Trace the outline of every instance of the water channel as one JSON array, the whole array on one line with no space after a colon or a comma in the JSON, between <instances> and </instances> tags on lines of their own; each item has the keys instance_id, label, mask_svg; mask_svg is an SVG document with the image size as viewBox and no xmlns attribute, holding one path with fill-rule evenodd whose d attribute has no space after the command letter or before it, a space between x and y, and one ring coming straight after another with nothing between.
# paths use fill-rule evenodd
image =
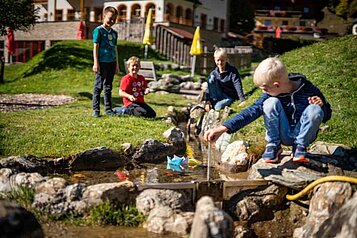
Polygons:
<instances>
[{"instance_id":1,"label":"water channel","mask_svg":"<svg viewBox=\"0 0 357 238\"><path fill-rule=\"evenodd\" d=\"M128 179L136 184L151 183L173 183L186 182L200 180L207 180L208 158L210 156L210 170L209 175L210 179L242 179L246 177L246 173L230 174L226 174L215 168L215 159L220 155L211 149L209 154L206 147L202 149L200 142L194 141L187 144L192 148L194 158L202 162L202 164L196 167L187 167L182 171L174 171L167 168L167 162L159 164L143 164L143 169L136 169L128 171ZM146 237L150 238L154 237L170 238L181 237L174 234L159 235L154 233L150 233L145 229L141 227L131 228L132 227L109 226L102 227L96 226L77 226L65 224L61 222L50 222L43 225L44 232L46 237L52 237L81 238L96 237L100 238L113 237L127 238ZM88 186L94 184L120 182L114 171L79 171L64 177L71 183L84 183Z\"/></svg>"}]
</instances>

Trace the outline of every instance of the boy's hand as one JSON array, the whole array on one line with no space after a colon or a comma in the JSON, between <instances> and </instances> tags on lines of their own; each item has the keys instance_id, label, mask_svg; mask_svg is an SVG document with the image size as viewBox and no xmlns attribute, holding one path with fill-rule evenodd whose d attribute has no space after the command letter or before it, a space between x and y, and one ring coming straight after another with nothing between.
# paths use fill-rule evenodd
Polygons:
<instances>
[{"instance_id":1,"label":"boy's hand","mask_svg":"<svg viewBox=\"0 0 357 238\"><path fill-rule=\"evenodd\" d=\"M129 95L128 98L129 100L134 102L135 100L136 102L136 98L132 95Z\"/></svg>"},{"instance_id":2,"label":"boy's hand","mask_svg":"<svg viewBox=\"0 0 357 238\"><path fill-rule=\"evenodd\" d=\"M319 107L323 107L324 103L323 105L323 102L320 97L316 96L311 96L313 97L308 97L308 100L309 104L315 104L321 106Z\"/></svg>"},{"instance_id":3,"label":"boy's hand","mask_svg":"<svg viewBox=\"0 0 357 238\"><path fill-rule=\"evenodd\" d=\"M150 93L150 88L146 88L144 92L145 95Z\"/></svg>"},{"instance_id":4,"label":"boy's hand","mask_svg":"<svg viewBox=\"0 0 357 238\"><path fill-rule=\"evenodd\" d=\"M243 107L246 103L246 101L242 101L244 102L240 102L238 106L239 107Z\"/></svg>"},{"instance_id":5,"label":"boy's hand","mask_svg":"<svg viewBox=\"0 0 357 238\"><path fill-rule=\"evenodd\" d=\"M92 68L93 72L98 73L100 72L100 66L96 64L94 64Z\"/></svg>"},{"instance_id":6,"label":"boy's hand","mask_svg":"<svg viewBox=\"0 0 357 238\"><path fill-rule=\"evenodd\" d=\"M210 102L207 102L205 105L205 111L208 112L212 109L212 106Z\"/></svg>"},{"instance_id":7,"label":"boy's hand","mask_svg":"<svg viewBox=\"0 0 357 238\"><path fill-rule=\"evenodd\" d=\"M215 142L224 132L228 131L228 128L224 126L221 126L214 128L207 131L204 135L204 140L208 141L209 142Z\"/></svg>"}]
</instances>

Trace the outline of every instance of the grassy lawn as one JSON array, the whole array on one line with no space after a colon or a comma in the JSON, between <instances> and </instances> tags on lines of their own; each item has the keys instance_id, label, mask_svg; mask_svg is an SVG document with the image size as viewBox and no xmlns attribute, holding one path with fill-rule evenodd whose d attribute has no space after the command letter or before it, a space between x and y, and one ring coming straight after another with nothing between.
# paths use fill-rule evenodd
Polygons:
<instances>
[{"instance_id":1,"label":"grassy lawn","mask_svg":"<svg viewBox=\"0 0 357 238\"><path fill-rule=\"evenodd\" d=\"M23 93L63 94L72 96L79 99L75 102L67 105L41 110L34 110L23 112L0 113L0 155L4 156L26 154L30 154L42 157L47 156L64 156L71 155L90 148L101 146L107 146L115 150L119 149L121 143L128 142L138 146L146 139L151 138L164 141L162 134L165 130L172 126L159 119L148 119L132 117L103 117L96 119L91 117L91 99L94 75L91 71L92 63L92 45L90 41L69 41L56 44L50 49L41 53L25 64L7 66L5 70L5 84L0 85L0 93L12 94ZM357 83L356 72L357 38L349 36L308 46L287 53L281 56L291 72L296 72L304 74L316 85L320 88L332 105L333 113L332 118L328 123L330 130L319 134L318 140L344 144L352 147L357 148L357 131L354 123L357 116ZM185 99L181 96L172 94L167 95L151 94L146 97L147 102L151 105L160 117L164 116L169 105L180 107L186 106L190 101ZM234 138L248 141L252 147L258 147L264 144L264 130L261 118L234 134ZM119 42L118 46L120 58L119 63L123 68L122 59L135 55L142 57L144 50L141 44ZM244 91L247 96L247 106L260 96L260 91L253 85L251 76L243 80ZM121 100L118 96L117 89L121 75L116 77L113 86L113 98L114 106L121 106ZM150 50L148 57L156 62L164 62L163 58ZM232 107L235 112L241 110L236 102Z\"/></svg>"}]
</instances>

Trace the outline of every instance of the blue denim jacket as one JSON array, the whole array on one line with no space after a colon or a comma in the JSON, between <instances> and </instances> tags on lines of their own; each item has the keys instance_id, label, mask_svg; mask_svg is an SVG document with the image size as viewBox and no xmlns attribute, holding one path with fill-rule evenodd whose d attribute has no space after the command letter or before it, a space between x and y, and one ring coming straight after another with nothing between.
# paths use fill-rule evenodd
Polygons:
<instances>
[{"instance_id":1,"label":"blue denim jacket","mask_svg":"<svg viewBox=\"0 0 357 238\"><path fill-rule=\"evenodd\" d=\"M296 125L299 121L302 114L305 109L309 104L308 97L315 96L319 96L322 100L324 104L322 108L324 115L323 122L328 121L331 117L332 111L330 105L326 100L320 90L309 81L308 81L304 75L294 74L289 74L289 80L295 80L293 81L301 80L301 84L298 89L291 93L285 94L281 94L276 96L280 101L288 118L290 126ZM263 93L260 98L257 99L254 104L245 109L230 119L223 123L223 126L227 127L229 133L233 133L237 131L258 118L263 114L263 104L265 100L271 96L265 93Z\"/></svg>"}]
</instances>

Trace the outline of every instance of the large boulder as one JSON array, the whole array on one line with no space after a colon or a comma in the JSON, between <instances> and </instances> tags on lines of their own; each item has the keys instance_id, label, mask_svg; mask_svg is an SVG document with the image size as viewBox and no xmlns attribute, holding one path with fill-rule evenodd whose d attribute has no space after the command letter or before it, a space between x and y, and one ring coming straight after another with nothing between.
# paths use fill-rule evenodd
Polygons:
<instances>
[{"instance_id":1,"label":"large boulder","mask_svg":"<svg viewBox=\"0 0 357 238\"><path fill-rule=\"evenodd\" d=\"M178 151L176 147L174 145L166 143L163 143L157 140L150 139L145 141L143 145L139 148L131 158L139 162L158 163L160 163L166 160L166 156L169 155L171 156L177 153Z\"/></svg>"},{"instance_id":2,"label":"large boulder","mask_svg":"<svg viewBox=\"0 0 357 238\"><path fill-rule=\"evenodd\" d=\"M84 151L75 155L73 159L70 163L70 168L72 171L89 170L114 170L125 165L128 161L128 158L125 156L115 152L109 148L105 147L100 147Z\"/></svg>"},{"instance_id":3,"label":"large boulder","mask_svg":"<svg viewBox=\"0 0 357 238\"><path fill-rule=\"evenodd\" d=\"M139 195L136 199L136 205L137 209L145 215L150 214L151 210L157 207L168 207L175 210L192 210L192 194L185 191L170 190L162 189L147 189L142 192Z\"/></svg>"},{"instance_id":4,"label":"large boulder","mask_svg":"<svg viewBox=\"0 0 357 238\"><path fill-rule=\"evenodd\" d=\"M310 202L309 213L305 225L299 228L295 229L294 234L294 238L323 237L337 237L330 234L326 233L326 228L329 228L331 231L331 220L336 220L333 218L346 202L351 198L352 194L352 189L350 184L337 182L332 183L328 182L315 187L313 196ZM342 218L338 224L334 226L340 228L345 227L347 230L340 231L336 230L333 232L337 233L341 232L347 236L336 236L339 237L357 237L355 236L351 236L354 232L356 235L355 229L349 229L349 224L348 223L352 222L355 226L357 222L357 219L356 213L351 212L356 211L357 207L356 203L351 206L346 206L352 209L347 213L350 214L352 218L351 221L343 219ZM322 224L329 219L330 221L325 223L322 228ZM346 217L346 213L342 212L341 211L340 215L344 214ZM326 236L321 236L321 234L326 234Z\"/></svg>"},{"instance_id":5,"label":"large boulder","mask_svg":"<svg viewBox=\"0 0 357 238\"><path fill-rule=\"evenodd\" d=\"M2 200L0 200L0 238L12 238L16 237L21 238L43 238L44 236L41 226L34 215L22 207L15 203Z\"/></svg>"}]
</instances>

